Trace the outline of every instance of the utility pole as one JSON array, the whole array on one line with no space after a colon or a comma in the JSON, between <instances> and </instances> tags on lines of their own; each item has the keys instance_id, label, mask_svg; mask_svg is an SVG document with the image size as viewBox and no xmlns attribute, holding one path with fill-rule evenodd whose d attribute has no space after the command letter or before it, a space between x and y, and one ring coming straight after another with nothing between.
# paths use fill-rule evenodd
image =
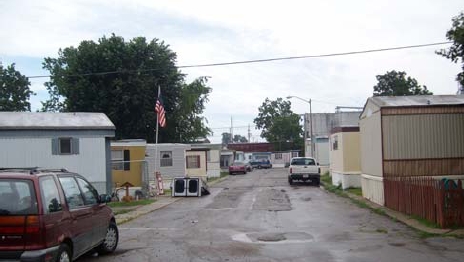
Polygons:
<instances>
[{"instance_id":1,"label":"utility pole","mask_svg":"<svg viewBox=\"0 0 464 262\"><path fill-rule=\"evenodd\" d=\"M230 136L230 143L233 143L233 119L231 115L231 121Z\"/></svg>"},{"instance_id":2,"label":"utility pole","mask_svg":"<svg viewBox=\"0 0 464 262\"><path fill-rule=\"evenodd\" d=\"M251 139L250 141L251 137L250 124L248 124L248 143L251 143Z\"/></svg>"},{"instance_id":3,"label":"utility pole","mask_svg":"<svg viewBox=\"0 0 464 262\"><path fill-rule=\"evenodd\" d=\"M307 122L306 113L304 113L303 116L304 124L303 129L304 127L304 156L307 157L309 156L307 150Z\"/></svg>"},{"instance_id":4,"label":"utility pole","mask_svg":"<svg viewBox=\"0 0 464 262\"><path fill-rule=\"evenodd\" d=\"M310 108L309 117L310 127L311 151L311 157L314 157L314 144L315 140L313 136L313 127L312 105L312 101L311 99L307 100L299 97L297 96L287 96L287 99L296 98L303 101L307 103L309 103ZM305 151L305 156L306 154L306 140L304 143ZM305 121L305 127L306 125L306 119Z\"/></svg>"},{"instance_id":5,"label":"utility pole","mask_svg":"<svg viewBox=\"0 0 464 262\"><path fill-rule=\"evenodd\" d=\"M310 128L311 144L311 157L315 157L314 154L314 147L315 143L313 135L313 129L312 112L312 103L311 99L309 99L310 111Z\"/></svg>"}]
</instances>

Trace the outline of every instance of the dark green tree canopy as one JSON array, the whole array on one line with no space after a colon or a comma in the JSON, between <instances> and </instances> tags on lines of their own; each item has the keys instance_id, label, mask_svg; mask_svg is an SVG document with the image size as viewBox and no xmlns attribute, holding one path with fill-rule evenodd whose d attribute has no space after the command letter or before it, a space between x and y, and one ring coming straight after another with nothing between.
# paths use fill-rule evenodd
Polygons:
<instances>
[{"instance_id":1,"label":"dark green tree canopy","mask_svg":"<svg viewBox=\"0 0 464 262\"><path fill-rule=\"evenodd\" d=\"M437 54L441 55L447 58L456 63L462 63L462 71L457 76L456 80L464 87L464 14L462 11L460 14L452 19L452 28L446 32L446 38L454 43L452 45L450 48L437 51Z\"/></svg>"},{"instance_id":2,"label":"dark green tree canopy","mask_svg":"<svg viewBox=\"0 0 464 262\"><path fill-rule=\"evenodd\" d=\"M237 134L238 135L234 135L233 140L234 143L247 143L248 141L249 140L245 137Z\"/></svg>"},{"instance_id":3,"label":"dark green tree canopy","mask_svg":"<svg viewBox=\"0 0 464 262\"><path fill-rule=\"evenodd\" d=\"M417 95L432 95L433 93L429 91L426 86L419 85L416 79L410 77L406 77L406 72L402 71L398 71L392 70L383 75L378 75L376 76L378 83L373 87L374 91L373 96L394 96Z\"/></svg>"},{"instance_id":4,"label":"dark green tree canopy","mask_svg":"<svg viewBox=\"0 0 464 262\"><path fill-rule=\"evenodd\" d=\"M303 133L302 127L299 122L300 120L300 116L292 112L291 107L291 102L284 100L281 98L277 98L277 100L272 101L267 98L258 109L259 111L258 117L253 120L257 128L262 129L261 136L271 143L278 143L290 141L302 146L303 145L303 141L302 137Z\"/></svg>"},{"instance_id":5,"label":"dark green tree canopy","mask_svg":"<svg viewBox=\"0 0 464 262\"><path fill-rule=\"evenodd\" d=\"M0 64L0 111L31 111L31 106L29 100L31 95L36 95L30 89L30 83L27 77L23 75L15 69L15 64L11 64L5 68Z\"/></svg>"},{"instance_id":6,"label":"dark green tree canopy","mask_svg":"<svg viewBox=\"0 0 464 262\"><path fill-rule=\"evenodd\" d=\"M206 119L201 116L208 98L211 89L206 86L207 79L203 77L197 79L191 83L185 83L185 77L176 66L176 54L163 42L156 39L148 41L143 37L137 37L127 42L121 37L113 35L109 37L103 37L96 42L92 41L82 41L78 47L69 47L59 50L57 58L46 58L43 67L51 72L50 82L45 83L51 97L48 101L42 102L44 111L81 112L102 112L108 115L116 127L116 135L117 139L126 138L143 138L152 143L155 137L156 115L154 110L157 97L159 85L166 113L167 127L159 129L159 142L190 142L206 136L210 133L210 129L205 126Z\"/></svg>"},{"instance_id":7,"label":"dark green tree canopy","mask_svg":"<svg viewBox=\"0 0 464 262\"><path fill-rule=\"evenodd\" d=\"M222 133L222 143L223 145L227 145L232 141L231 134L226 132Z\"/></svg>"}]
</instances>

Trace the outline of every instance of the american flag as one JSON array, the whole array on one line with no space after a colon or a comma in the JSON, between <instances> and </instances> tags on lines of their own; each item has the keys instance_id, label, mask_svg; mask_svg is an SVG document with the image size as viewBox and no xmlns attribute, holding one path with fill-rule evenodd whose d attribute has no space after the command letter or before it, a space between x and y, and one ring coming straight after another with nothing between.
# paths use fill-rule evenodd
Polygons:
<instances>
[{"instance_id":1,"label":"american flag","mask_svg":"<svg viewBox=\"0 0 464 262\"><path fill-rule=\"evenodd\" d=\"M165 127L166 125L165 111L161 97L161 93L159 90L158 97L158 98L156 102L155 111L157 114L157 116L158 122L161 127Z\"/></svg>"}]
</instances>

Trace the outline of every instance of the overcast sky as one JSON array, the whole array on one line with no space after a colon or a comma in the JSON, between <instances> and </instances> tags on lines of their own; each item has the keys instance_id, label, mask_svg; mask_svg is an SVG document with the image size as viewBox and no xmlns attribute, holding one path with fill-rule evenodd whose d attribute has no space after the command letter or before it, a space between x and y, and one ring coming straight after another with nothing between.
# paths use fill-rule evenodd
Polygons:
<instances>
[{"instance_id":1,"label":"overcast sky","mask_svg":"<svg viewBox=\"0 0 464 262\"><path fill-rule=\"evenodd\" d=\"M82 40L97 40L112 33L129 40L134 37L143 36L149 39L157 38L166 42L178 56L178 65L189 65L291 56L314 55L422 44L446 41L445 34L451 26L451 19L464 10L464 0L348 1L250 1L133 1L70 1L44 0L38 1L0 0L0 61L5 65L16 62L16 68L27 76L48 74L41 66L44 57L56 57L59 48L78 46ZM334 57L291 60L228 66L182 69L189 81L200 76L210 76L209 85L213 89L204 114L214 132L211 142L220 142L222 132L227 132L233 116L234 134L247 135L247 125L251 125L252 141L263 141L253 126L253 119L258 115L258 108L267 97L272 100L293 95L306 99L313 99L312 112L333 112L336 106L363 106L367 98L372 95L377 75L393 70L405 71L436 94L455 94L457 90L456 76L461 67L433 52L445 46L439 46L386 52ZM42 79L31 79L33 91L38 95L31 98L33 111L41 107L40 102L48 98ZM294 113L309 112L309 104L299 100L291 100Z\"/></svg>"}]
</instances>

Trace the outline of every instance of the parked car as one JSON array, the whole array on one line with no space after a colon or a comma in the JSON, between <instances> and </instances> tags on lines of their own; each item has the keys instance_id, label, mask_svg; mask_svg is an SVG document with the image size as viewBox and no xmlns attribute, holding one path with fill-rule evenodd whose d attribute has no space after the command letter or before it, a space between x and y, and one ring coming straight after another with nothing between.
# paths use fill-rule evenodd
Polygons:
<instances>
[{"instance_id":1,"label":"parked car","mask_svg":"<svg viewBox=\"0 0 464 262\"><path fill-rule=\"evenodd\" d=\"M97 190L82 176L65 170L37 169L0 169L0 261L5 259L11 261L72 261L91 250L96 250L100 253L109 253L114 251L117 247L119 235L112 209L105 204L111 199L107 194L98 195Z\"/></svg>"},{"instance_id":2,"label":"parked car","mask_svg":"<svg viewBox=\"0 0 464 262\"><path fill-rule=\"evenodd\" d=\"M250 161L250 162L254 169L255 168L259 169L264 168L272 168L272 165L269 160L263 159L261 160L256 160Z\"/></svg>"},{"instance_id":3,"label":"parked car","mask_svg":"<svg viewBox=\"0 0 464 262\"><path fill-rule=\"evenodd\" d=\"M229 174L232 175L237 173L241 173L246 174L247 172L246 164L244 162L238 161L234 161L229 167Z\"/></svg>"},{"instance_id":4,"label":"parked car","mask_svg":"<svg viewBox=\"0 0 464 262\"><path fill-rule=\"evenodd\" d=\"M295 157L291 159L289 168L288 179L289 184L292 185L294 181L310 182L319 187L320 181L320 169L317 162L314 158L306 157Z\"/></svg>"},{"instance_id":5,"label":"parked car","mask_svg":"<svg viewBox=\"0 0 464 262\"><path fill-rule=\"evenodd\" d=\"M253 171L253 167L250 161L246 161L248 162L245 162L247 172L249 172Z\"/></svg>"}]
</instances>

